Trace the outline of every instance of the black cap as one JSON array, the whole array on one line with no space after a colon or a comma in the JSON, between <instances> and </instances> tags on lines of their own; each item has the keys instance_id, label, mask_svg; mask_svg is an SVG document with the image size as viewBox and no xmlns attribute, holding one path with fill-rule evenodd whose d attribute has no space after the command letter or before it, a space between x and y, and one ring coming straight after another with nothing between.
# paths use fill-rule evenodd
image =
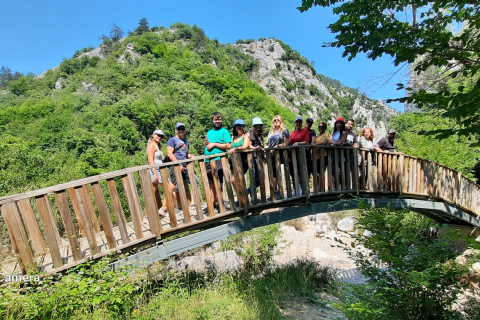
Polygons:
<instances>
[{"instance_id":1,"label":"black cap","mask_svg":"<svg viewBox=\"0 0 480 320\"><path fill-rule=\"evenodd\" d=\"M312 118L308 118L304 121L308 122L312 122L313 124L313 119Z\"/></svg>"}]
</instances>

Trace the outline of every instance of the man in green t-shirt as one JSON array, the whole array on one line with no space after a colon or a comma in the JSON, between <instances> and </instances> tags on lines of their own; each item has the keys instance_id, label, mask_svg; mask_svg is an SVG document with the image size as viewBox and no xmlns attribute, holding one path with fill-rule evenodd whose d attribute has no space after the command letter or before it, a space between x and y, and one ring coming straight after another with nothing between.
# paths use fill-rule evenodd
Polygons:
<instances>
[{"instance_id":1,"label":"man in green t-shirt","mask_svg":"<svg viewBox=\"0 0 480 320\"><path fill-rule=\"evenodd\" d=\"M205 156L217 154L225 152L230 148L231 144L231 138L230 134L227 129L222 127L222 116L220 112L216 112L212 114L212 120L214 128L208 131L206 136L205 143ZM214 207L219 211L217 200L217 196L215 192L214 183L210 163L210 159L206 159L205 162L210 191L214 200ZM223 167L219 157L214 158L216 166L218 177L222 188L223 182Z\"/></svg>"}]
</instances>

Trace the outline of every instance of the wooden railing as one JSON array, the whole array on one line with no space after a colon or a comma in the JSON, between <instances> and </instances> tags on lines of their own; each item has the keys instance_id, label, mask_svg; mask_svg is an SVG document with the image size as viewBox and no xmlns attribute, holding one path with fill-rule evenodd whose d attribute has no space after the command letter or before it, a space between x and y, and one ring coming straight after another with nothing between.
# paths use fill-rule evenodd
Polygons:
<instances>
[{"instance_id":1,"label":"wooden railing","mask_svg":"<svg viewBox=\"0 0 480 320\"><path fill-rule=\"evenodd\" d=\"M402 196L427 196L454 204L472 214L480 215L480 187L456 171L434 162L397 153L378 153L363 149L322 146L301 146L258 150L246 150L230 155L226 153L212 156L203 156L159 165L164 190L168 190L168 170L174 170L179 190L179 206L184 209L182 215L175 214L175 201L169 192L161 192L167 204L168 217L161 219L156 211L162 206L153 190L150 174L152 166L141 166L112 172L25 193L0 198L0 209L9 234L11 249L11 255L3 248L4 255L2 264L3 272L27 272L32 269L50 272L59 271L98 257L140 244L149 239L158 239L173 232L214 220L225 219L267 206L274 206L278 203L328 194L342 194L395 193ZM220 183L215 161L211 161L212 172L215 190L218 198L219 210L215 210L209 189L205 160L220 157L224 171L224 191ZM188 185L182 175L180 165L186 164L192 185ZM260 159L258 167L259 186L256 186L254 154ZM241 161L242 154L248 158L248 173L243 172ZM141 223L145 212L148 216L148 224ZM231 181L233 176L236 180L237 192L233 188ZM233 171L231 172L227 156L231 156ZM190 209L187 193L192 200L194 209ZM200 179L200 186L195 183L195 172ZM307 173L310 161L313 178ZM247 193L248 185L252 191L250 197Z\"/></svg>"}]
</instances>

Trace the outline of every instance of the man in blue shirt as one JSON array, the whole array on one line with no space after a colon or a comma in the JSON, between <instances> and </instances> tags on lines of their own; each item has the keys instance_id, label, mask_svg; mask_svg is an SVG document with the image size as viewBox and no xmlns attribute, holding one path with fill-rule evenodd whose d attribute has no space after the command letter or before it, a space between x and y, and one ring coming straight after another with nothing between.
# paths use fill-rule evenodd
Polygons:
<instances>
[{"instance_id":1,"label":"man in blue shirt","mask_svg":"<svg viewBox=\"0 0 480 320\"><path fill-rule=\"evenodd\" d=\"M231 138L230 134L227 129L222 127L223 123L222 122L223 119L221 113L216 112L212 114L212 120L214 128L209 130L207 133L205 141L205 156L227 152L231 145ZM211 159L206 159L205 161L207 174L208 178L210 191L214 199L214 206L218 211L217 194L216 196L210 162ZM218 176L221 186L223 185L223 168L219 156L213 159L215 161ZM226 170L230 170L227 167Z\"/></svg>"},{"instance_id":2,"label":"man in blue shirt","mask_svg":"<svg viewBox=\"0 0 480 320\"><path fill-rule=\"evenodd\" d=\"M168 140L167 145L167 153L170 160L171 161L190 159L195 156L188 151L190 146L189 142L185 137L185 124L181 123L177 123L175 127L175 131L176 135ZM178 187L173 167L170 170L170 180L174 185L178 204L180 202L179 200ZM182 163L180 167L184 181L187 183L192 184L189 178L187 167L187 163ZM186 184L185 185L185 191L187 196L187 200L192 202L191 195ZM195 176L196 184L198 185L201 183L196 175Z\"/></svg>"}]
</instances>

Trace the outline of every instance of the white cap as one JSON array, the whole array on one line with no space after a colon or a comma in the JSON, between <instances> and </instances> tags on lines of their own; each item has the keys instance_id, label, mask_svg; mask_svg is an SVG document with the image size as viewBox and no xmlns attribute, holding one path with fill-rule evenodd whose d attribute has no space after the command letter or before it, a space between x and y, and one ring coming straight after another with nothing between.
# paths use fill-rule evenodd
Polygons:
<instances>
[{"instance_id":1,"label":"white cap","mask_svg":"<svg viewBox=\"0 0 480 320\"><path fill-rule=\"evenodd\" d=\"M158 129L154 131L153 134L157 134L157 135L165 137L163 136L165 136L162 130Z\"/></svg>"}]
</instances>

